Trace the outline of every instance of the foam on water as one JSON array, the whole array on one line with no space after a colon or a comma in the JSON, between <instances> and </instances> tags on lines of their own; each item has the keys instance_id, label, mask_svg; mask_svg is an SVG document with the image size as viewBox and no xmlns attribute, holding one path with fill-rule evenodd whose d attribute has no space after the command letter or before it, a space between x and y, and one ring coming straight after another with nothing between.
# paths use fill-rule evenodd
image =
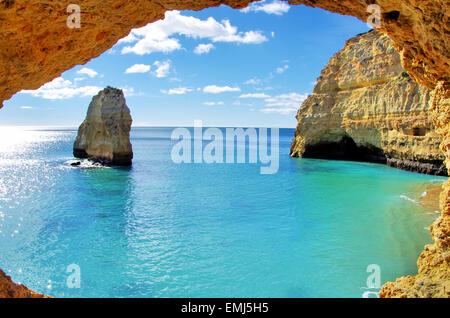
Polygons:
<instances>
[{"instance_id":1,"label":"foam on water","mask_svg":"<svg viewBox=\"0 0 450 318\"><path fill-rule=\"evenodd\" d=\"M64 167L79 168L89 169L96 168L103 168L107 169L111 167L105 166L97 162L94 162L88 159L72 159L65 161ZM74 164L78 164L79 162L79 165L72 165Z\"/></svg>"},{"instance_id":2,"label":"foam on water","mask_svg":"<svg viewBox=\"0 0 450 318\"><path fill-rule=\"evenodd\" d=\"M405 195L400 195L400 199L401 198L408 201L412 202L416 204L419 204L418 201L415 200Z\"/></svg>"}]
</instances>

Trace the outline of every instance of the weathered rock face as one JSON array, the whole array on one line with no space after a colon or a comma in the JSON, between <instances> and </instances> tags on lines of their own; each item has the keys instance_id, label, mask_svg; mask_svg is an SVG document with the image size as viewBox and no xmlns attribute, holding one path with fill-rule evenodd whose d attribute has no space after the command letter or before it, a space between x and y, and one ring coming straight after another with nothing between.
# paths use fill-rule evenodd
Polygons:
<instances>
[{"instance_id":1,"label":"weathered rock face","mask_svg":"<svg viewBox=\"0 0 450 318\"><path fill-rule=\"evenodd\" d=\"M345 48L333 56L323 70L314 89L314 94L308 97L301 106L297 114L298 124L291 150L291 156L378 162L413 171L441 175L448 175L443 162L445 157L440 148L440 136L435 132L430 113L430 93L428 89L415 83L402 68L399 55L393 47L389 38L376 31L370 31L347 41Z\"/></svg>"},{"instance_id":2,"label":"weathered rock face","mask_svg":"<svg viewBox=\"0 0 450 318\"><path fill-rule=\"evenodd\" d=\"M65 1L59 0L8 0L0 2L0 48L0 101L9 99L13 94L23 89L35 89L57 77L64 71L76 65L85 63L110 48L121 38L127 35L131 29L161 19L167 10L196 10L226 4L234 8L242 8L248 5L249 0L178 0L174 1L164 0L153 1L103 0ZM401 57L403 67L415 81L434 90L431 94L431 111L436 130L441 136L441 148L446 156L447 170L450 166L450 53L449 47L450 19L449 0L376 0L382 11L381 26L379 30L389 36ZM419 263L419 274L416 278L401 280L384 286L381 296L406 296L423 295L421 281L433 282L438 278L441 286L448 281L450 245L450 182L446 182L441 198L442 214L432 227L432 232L435 248L424 252ZM376 2L364 0L290 0L290 4L304 4L338 13L355 16L364 21L368 19L367 5ZM82 6L81 29L69 29L66 25L67 14L66 10L69 3L78 3ZM414 283L420 276L419 283Z\"/></svg>"},{"instance_id":3,"label":"weathered rock face","mask_svg":"<svg viewBox=\"0 0 450 318\"><path fill-rule=\"evenodd\" d=\"M0 298L45 298L49 297L35 292L29 289L23 285L14 283L9 276L5 274L1 269L0 272Z\"/></svg>"},{"instance_id":4,"label":"weathered rock face","mask_svg":"<svg viewBox=\"0 0 450 318\"><path fill-rule=\"evenodd\" d=\"M133 156L132 147L130 140L130 132L132 121L129 108L127 107L123 92L122 90L108 87L94 96L89 106L86 118L79 128L77 137L74 146L74 156L80 158L88 158L103 162L107 164L126 166L131 165Z\"/></svg>"},{"instance_id":5,"label":"weathered rock face","mask_svg":"<svg viewBox=\"0 0 450 318\"><path fill-rule=\"evenodd\" d=\"M134 1L122 0L75 0L71 1L57 0L8 0L0 2L0 21L1 25L0 47L4 48L0 51L0 100L7 100L15 93L23 89L35 89L57 77L64 71L98 56L128 34L132 28L139 27L163 18L166 10L197 10L226 4L234 8L240 8L248 6L249 0L176 0L161 0L157 1L139 0ZM433 89L438 81L449 80L450 55L449 50L449 4L447 0L376 0L382 11L381 30L390 36L395 46L401 53L405 70L417 81ZM355 16L366 22L371 13L367 12L367 6L376 1L358 0L290 0L290 4L304 4L338 13ZM69 29L66 24L68 16L67 10L68 4L79 4L81 8L81 28Z\"/></svg>"},{"instance_id":6,"label":"weathered rock face","mask_svg":"<svg viewBox=\"0 0 450 318\"><path fill-rule=\"evenodd\" d=\"M395 281L385 284L380 292L380 297L439 297L450 298L450 185L450 179L444 184L440 198L441 216L430 226L430 231L435 244L426 245L417 262L418 268L418 274L415 276L409 276L400 278ZM450 171L450 155L449 151L450 147L450 88L448 82L440 82L432 94L431 100L433 119L436 127L436 131L443 136L443 140L441 144L441 149L446 153L446 160L447 170Z\"/></svg>"}]
</instances>

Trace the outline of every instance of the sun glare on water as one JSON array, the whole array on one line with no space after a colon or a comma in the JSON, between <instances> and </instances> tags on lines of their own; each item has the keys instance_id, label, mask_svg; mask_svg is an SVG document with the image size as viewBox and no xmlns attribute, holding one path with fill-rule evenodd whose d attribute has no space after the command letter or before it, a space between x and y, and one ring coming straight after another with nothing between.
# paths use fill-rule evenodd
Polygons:
<instances>
[{"instance_id":1,"label":"sun glare on water","mask_svg":"<svg viewBox=\"0 0 450 318\"><path fill-rule=\"evenodd\" d=\"M14 158L19 159L20 154L24 153L32 149L39 149L42 145L43 142L50 142L59 140L61 133L57 133L44 130L40 127L24 127L15 126L11 127L0 127L0 159Z\"/></svg>"}]
</instances>

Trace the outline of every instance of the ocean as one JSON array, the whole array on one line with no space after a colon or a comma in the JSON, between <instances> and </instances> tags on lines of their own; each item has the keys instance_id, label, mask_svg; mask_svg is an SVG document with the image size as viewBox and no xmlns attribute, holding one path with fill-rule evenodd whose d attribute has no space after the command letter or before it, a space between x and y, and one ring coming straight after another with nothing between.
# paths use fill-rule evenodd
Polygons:
<instances>
[{"instance_id":1,"label":"ocean","mask_svg":"<svg viewBox=\"0 0 450 318\"><path fill-rule=\"evenodd\" d=\"M446 178L418 174L399 170L378 164L293 158L288 156L294 129L279 129L279 170L273 174L260 174L260 164L174 163L170 154L176 141L170 139L173 128L168 127L132 128L131 137L134 153L133 167L127 168L78 168L70 165L76 130L48 128L30 129L2 128L0 136L0 267L15 280L36 291L58 297L362 297L363 293L380 289L373 273L379 275L381 284L405 275L413 275L417 272L416 261L425 244L432 243L428 227L439 216L438 212L418 205L417 200L427 186L444 182Z\"/></svg>"}]
</instances>

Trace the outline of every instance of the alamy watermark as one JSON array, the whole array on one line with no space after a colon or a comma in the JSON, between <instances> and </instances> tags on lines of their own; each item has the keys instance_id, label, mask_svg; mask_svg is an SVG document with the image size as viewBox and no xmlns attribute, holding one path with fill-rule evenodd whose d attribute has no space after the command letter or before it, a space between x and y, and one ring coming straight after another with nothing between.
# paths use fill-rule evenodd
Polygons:
<instances>
[{"instance_id":1,"label":"alamy watermark","mask_svg":"<svg viewBox=\"0 0 450 318\"><path fill-rule=\"evenodd\" d=\"M75 264L71 264L67 266L66 273L70 274L67 278L66 282L66 286L71 289L76 288L81 288L81 270L79 265Z\"/></svg>"},{"instance_id":2,"label":"alamy watermark","mask_svg":"<svg viewBox=\"0 0 450 318\"><path fill-rule=\"evenodd\" d=\"M67 19L66 23L68 28L72 29L77 28L81 28L81 9L79 5L75 4L69 4L66 11L70 14ZM381 9L379 5L375 4L371 4L367 6L366 12L370 14L367 19L367 26L375 28L381 28Z\"/></svg>"},{"instance_id":3,"label":"alamy watermark","mask_svg":"<svg viewBox=\"0 0 450 318\"><path fill-rule=\"evenodd\" d=\"M71 13L70 14L67 19L66 23L68 28L72 29L77 28L81 28L81 9L79 5L75 4L69 4L67 8L67 13Z\"/></svg>"},{"instance_id":4,"label":"alamy watermark","mask_svg":"<svg viewBox=\"0 0 450 318\"><path fill-rule=\"evenodd\" d=\"M173 162L178 164L183 163L225 163L229 164L240 163L254 163L261 163L260 174L274 174L278 172L279 166L279 128L225 128L225 137L222 129L209 127L203 131L203 127L201 119L194 122L193 137L190 130L186 128L177 128L172 131L171 140L180 140L172 147L171 156ZM270 142L268 136L268 131L270 131ZM204 141L208 142L204 145Z\"/></svg>"},{"instance_id":5,"label":"alamy watermark","mask_svg":"<svg viewBox=\"0 0 450 318\"><path fill-rule=\"evenodd\" d=\"M379 5L375 4L372 4L367 7L366 12L370 14L367 20L367 24L369 28L372 27L376 29L381 27L381 9Z\"/></svg>"},{"instance_id":6,"label":"alamy watermark","mask_svg":"<svg viewBox=\"0 0 450 318\"><path fill-rule=\"evenodd\" d=\"M371 274L366 278L366 287L362 287L362 289L368 289L362 295L363 298L378 298L379 296L379 291L381 287L381 269L379 265L377 264L371 264L367 266L366 271L366 272Z\"/></svg>"}]
</instances>

